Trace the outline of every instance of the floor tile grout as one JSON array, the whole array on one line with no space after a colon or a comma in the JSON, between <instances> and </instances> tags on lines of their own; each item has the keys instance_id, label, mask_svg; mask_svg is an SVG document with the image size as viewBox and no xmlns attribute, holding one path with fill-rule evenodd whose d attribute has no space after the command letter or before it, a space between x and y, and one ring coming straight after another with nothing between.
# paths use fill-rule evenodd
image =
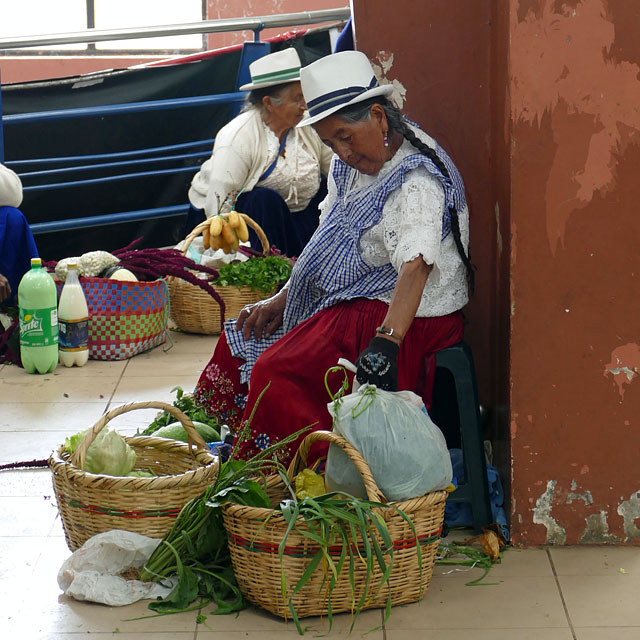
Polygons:
<instances>
[{"instance_id":1,"label":"floor tile grout","mask_svg":"<svg viewBox=\"0 0 640 640\"><path fill-rule=\"evenodd\" d=\"M121 371L117 381L106 404L105 408L102 415L110 410L111 404L115 395L117 392L120 384L127 368L130 362L130 358L127 359L125 364Z\"/></svg>"},{"instance_id":2,"label":"floor tile grout","mask_svg":"<svg viewBox=\"0 0 640 640\"><path fill-rule=\"evenodd\" d=\"M573 624L568 609L564 595L562 590L553 559L549 548L546 548L546 552L552 571L552 572L558 591L569 627L573 640L577 640L577 638Z\"/></svg>"}]
</instances>

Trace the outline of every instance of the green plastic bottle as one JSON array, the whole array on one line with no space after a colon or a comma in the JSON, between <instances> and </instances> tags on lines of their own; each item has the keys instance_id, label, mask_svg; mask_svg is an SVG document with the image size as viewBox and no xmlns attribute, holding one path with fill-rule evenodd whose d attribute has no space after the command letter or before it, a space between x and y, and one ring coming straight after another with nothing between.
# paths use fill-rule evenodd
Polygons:
<instances>
[{"instance_id":1,"label":"green plastic bottle","mask_svg":"<svg viewBox=\"0 0 640 640\"><path fill-rule=\"evenodd\" d=\"M28 373L38 373L42 374L54 371L58 363L58 330L57 307L57 292L55 283L51 275L42 268L41 258L31 258L31 270L24 275L19 284L18 292L20 342L21 359L23 366Z\"/></svg>"}]
</instances>

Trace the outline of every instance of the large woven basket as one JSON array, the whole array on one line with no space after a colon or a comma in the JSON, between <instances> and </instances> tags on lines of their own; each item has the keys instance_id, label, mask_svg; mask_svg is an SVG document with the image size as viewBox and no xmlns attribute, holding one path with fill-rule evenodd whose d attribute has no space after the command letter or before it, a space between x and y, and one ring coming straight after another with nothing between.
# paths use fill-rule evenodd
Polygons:
<instances>
[{"instance_id":1,"label":"large woven basket","mask_svg":"<svg viewBox=\"0 0 640 640\"><path fill-rule=\"evenodd\" d=\"M190 333L216 335L222 332L224 320L228 318L234 318L238 316L243 307L269 297L272 293L267 293L247 287L223 286L212 285L225 303L224 315L219 304L206 291L184 280L172 276L167 279L170 293L170 315L177 327L183 331ZM261 227L246 214L240 213L247 225L254 229L263 247L263 254L267 255L269 248L269 242ZM193 239L202 233L203 229L209 226L210 221L206 220L195 227L187 236L183 244L182 251L185 256Z\"/></svg>"},{"instance_id":2,"label":"large woven basket","mask_svg":"<svg viewBox=\"0 0 640 640\"><path fill-rule=\"evenodd\" d=\"M171 527L184 504L201 493L214 482L218 471L217 457L210 451L188 416L174 406L159 402L151 401L126 404L109 411L87 432L74 454L70 457L62 445L50 455L48 462L53 474L53 485L68 547L73 551L80 547L87 539L101 532L113 529L122 529L160 539ZM130 411L145 408L154 408L166 410L182 423L189 437L189 443L151 436L123 437L138 456L134 470L152 470L158 477L146 478L118 477L94 474L82 471L87 451L97 435L111 419Z\"/></svg>"},{"instance_id":3,"label":"large woven basket","mask_svg":"<svg viewBox=\"0 0 640 640\"><path fill-rule=\"evenodd\" d=\"M149 350L165 342L167 323L169 316L169 293L166 282L161 279L150 281L120 281L109 278L81 277L80 281L87 303L89 314L89 333L88 338L89 358L93 360L123 360ZM56 279L58 300L61 294L64 282Z\"/></svg>"},{"instance_id":4,"label":"large woven basket","mask_svg":"<svg viewBox=\"0 0 640 640\"><path fill-rule=\"evenodd\" d=\"M415 535L406 521L392 508L381 508L393 545L393 566L387 583L376 593L383 576L375 561L368 590L369 597L362 609L385 607L390 593L392 606L418 601L427 590L431 579L444 518L446 491L436 491L408 501L388 503L378 488L367 464L358 451L339 435L332 432L318 431L310 434L304 439L288 470L291 478L306 464L306 458L312 443L321 440L337 444L347 453L362 475L369 499L393 505L406 513L414 525ZM292 592L318 548L311 540L294 529L289 534L281 565L278 548L288 527L280 511L226 503L222 508L234 572L240 589L247 599L272 613L285 618L290 617L288 602ZM323 566L318 566L306 584L291 600L298 617L327 614L327 584ZM352 611L362 595L367 579L365 564L357 562L354 568L355 593L352 592L347 563L340 574L331 595L331 609L333 613ZM289 496L282 481L276 477L269 477L268 494L274 507L284 498ZM283 599L281 580L284 571L287 593ZM417 555L416 538L421 550L421 561ZM336 563L340 552L336 550Z\"/></svg>"}]
</instances>

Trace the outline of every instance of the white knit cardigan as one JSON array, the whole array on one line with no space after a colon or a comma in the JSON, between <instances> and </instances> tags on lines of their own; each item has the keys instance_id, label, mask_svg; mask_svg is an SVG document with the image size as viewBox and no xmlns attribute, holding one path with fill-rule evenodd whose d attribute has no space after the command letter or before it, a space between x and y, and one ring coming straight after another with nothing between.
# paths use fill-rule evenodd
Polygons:
<instances>
[{"instance_id":1,"label":"white knit cardigan","mask_svg":"<svg viewBox=\"0 0 640 640\"><path fill-rule=\"evenodd\" d=\"M258 182L260 178L276 157L269 153L266 131L261 120L261 111L257 108L252 108L237 116L220 130L216 137L211 157L203 163L199 171L193 178L188 196L191 203L195 208L204 209L206 216L210 217L220 211L227 211L231 208L227 200L230 195L236 195L241 191L250 191ZM322 174L327 175L333 153L320 139L312 127L303 127L298 129L300 140L317 160Z\"/></svg>"}]
</instances>

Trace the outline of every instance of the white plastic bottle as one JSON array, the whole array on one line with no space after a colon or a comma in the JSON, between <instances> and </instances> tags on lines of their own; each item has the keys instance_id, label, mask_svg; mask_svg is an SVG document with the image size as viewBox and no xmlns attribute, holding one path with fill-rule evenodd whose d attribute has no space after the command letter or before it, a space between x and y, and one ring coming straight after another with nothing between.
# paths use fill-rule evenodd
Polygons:
<instances>
[{"instance_id":1,"label":"white plastic bottle","mask_svg":"<svg viewBox=\"0 0 640 640\"><path fill-rule=\"evenodd\" d=\"M89 315L86 300L78 276L77 265L69 262L67 276L63 287L58 306L59 340L59 360L65 367L78 366L84 366L88 359L88 331Z\"/></svg>"}]
</instances>

